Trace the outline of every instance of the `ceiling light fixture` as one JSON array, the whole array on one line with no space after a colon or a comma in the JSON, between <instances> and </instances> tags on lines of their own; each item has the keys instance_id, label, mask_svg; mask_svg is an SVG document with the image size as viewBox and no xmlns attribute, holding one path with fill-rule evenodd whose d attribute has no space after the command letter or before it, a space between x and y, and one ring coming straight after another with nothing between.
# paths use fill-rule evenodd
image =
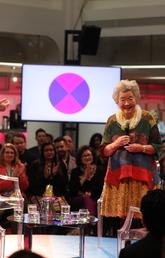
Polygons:
<instances>
[{"instance_id":1,"label":"ceiling light fixture","mask_svg":"<svg viewBox=\"0 0 165 258\"><path fill-rule=\"evenodd\" d=\"M117 65L117 66L122 68L123 69L165 69L165 65Z\"/></svg>"},{"instance_id":2,"label":"ceiling light fixture","mask_svg":"<svg viewBox=\"0 0 165 258\"><path fill-rule=\"evenodd\" d=\"M12 66L17 67L15 66L20 67L22 66L22 63L10 63L0 62L0 65L7 66Z\"/></svg>"}]
</instances>

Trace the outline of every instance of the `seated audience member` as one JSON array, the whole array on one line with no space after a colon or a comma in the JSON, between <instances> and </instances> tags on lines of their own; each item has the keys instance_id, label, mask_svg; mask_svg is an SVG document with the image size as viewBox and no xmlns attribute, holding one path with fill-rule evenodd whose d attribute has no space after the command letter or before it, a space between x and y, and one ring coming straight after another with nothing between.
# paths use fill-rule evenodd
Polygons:
<instances>
[{"instance_id":1,"label":"seated audience member","mask_svg":"<svg viewBox=\"0 0 165 258\"><path fill-rule=\"evenodd\" d=\"M70 137L72 136L66 135L62 137L66 140L66 141L68 149L71 155L75 156L76 154L75 145L72 138Z\"/></svg>"},{"instance_id":2,"label":"seated audience member","mask_svg":"<svg viewBox=\"0 0 165 258\"><path fill-rule=\"evenodd\" d=\"M44 258L44 257L36 253L29 250L23 249L25 250L20 250L15 252L8 257L9 258Z\"/></svg>"},{"instance_id":3,"label":"seated audience member","mask_svg":"<svg viewBox=\"0 0 165 258\"><path fill-rule=\"evenodd\" d=\"M96 160L98 165L103 165L106 172L107 162L107 158L103 158L101 155L100 148L102 140L102 134L98 133L96 133L92 135L89 142L89 146L95 151L96 155Z\"/></svg>"},{"instance_id":4,"label":"seated audience member","mask_svg":"<svg viewBox=\"0 0 165 258\"><path fill-rule=\"evenodd\" d=\"M0 174L3 175L18 177L19 177L19 185L22 192L23 194L27 188L29 184L28 179L26 173L25 165L19 161L18 154L16 147L13 144L9 143L5 143L0 152ZM12 194L13 187L13 183L10 181L8 181L0 180L0 194L6 194L11 192Z\"/></svg>"},{"instance_id":5,"label":"seated audience member","mask_svg":"<svg viewBox=\"0 0 165 258\"><path fill-rule=\"evenodd\" d=\"M9 132L8 130L5 134L4 141L6 143L12 143L13 136L15 133L15 132L11 130Z\"/></svg>"},{"instance_id":6,"label":"seated audience member","mask_svg":"<svg viewBox=\"0 0 165 258\"><path fill-rule=\"evenodd\" d=\"M94 149L98 151L99 151L100 146L102 141L102 134L98 133L96 133L92 135L89 142L89 146Z\"/></svg>"},{"instance_id":7,"label":"seated audience member","mask_svg":"<svg viewBox=\"0 0 165 258\"><path fill-rule=\"evenodd\" d=\"M121 250L119 257L120 258L163 258L163 248L164 248L163 244L165 237L165 192L164 190L156 189L158 190L154 190L148 191L146 195L142 197L141 204L141 210L144 223L148 231L148 233L146 237L128 246Z\"/></svg>"},{"instance_id":8,"label":"seated audience member","mask_svg":"<svg viewBox=\"0 0 165 258\"><path fill-rule=\"evenodd\" d=\"M53 143L54 138L52 134L48 133L46 133L47 140L46 141L46 142L51 143Z\"/></svg>"},{"instance_id":9,"label":"seated audience member","mask_svg":"<svg viewBox=\"0 0 165 258\"><path fill-rule=\"evenodd\" d=\"M102 171L101 172L102 167L98 166L96 163L96 159L95 155L93 151L90 147L85 145L81 147L78 151L77 156L77 168L73 169L71 175L70 183L71 205L72 210L78 210L81 208L86 208L89 210L90 214L96 216L96 211L97 199L100 197L102 190L104 178Z\"/></svg>"},{"instance_id":10,"label":"seated audience member","mask_svg":"<svg viewBox=\"0 0 165 258\"><path fill-rule=\"evenodd\" d=\"M161 154L159 159L160 171L160 176L162 183L162 187L165 188L165 140L163 140L161 146Z\"/></svg>"},{"instance_id":11,"label":"seated audience member","mask_svg":"<svg viewBox=\"0 0 165 258\"><path fill-rule=\"evenodd\" d=\"M76 166L76 161L75 157L73 157L70 153L68 149L67 143L64 137L59 137L55 139L54 142L56 153L56 159L61 163L59 163L61 170L65 176L67 181L69 182L70 178L71 170L75 168Z\"/></svg>"},{"instance_id":12,"label":"seated audience member","mask_svg":"<svg viewBox=\"0 0 165 258\"><path fill-rule=\"evenodd\" d=\"M40 158L41 148L43 144L47 142L47 140L46 131L44 129L40 128L37 130L36 130L35 134L35 138L37 142L37 146L32 147L28 149L28 151L30 162L31 162Z\"/></svg>"},{"instance_id":13,"label":"seated audience member","mask_svg":"<svg viewBox=\"0 0 165 258\"><path fill-rule=\"evenodd\" d=\"M50 194L57 196L64 196L67 200L68 196L67 187L67 182L64 175L63 174L60 169L59 163L56 162L55 151L55 149L54 144L50 143L46 143L42 145L40 159L33 161L33 162L29 170L29 179L30 183L28 191L28 195L30 198L36 196L40 196L40 197L44 196L47 186L49 185L53 187L53 192Z\"/></svg>"},{"instance_id":14,"label":"seated audience member","mask_svg":"<svg viewBox=\"0 0 165 258\"><path fill-rule=\"evenodd\" d=\"M28 151L26 147L26 138L24 134L20 133L17 133L13 135L12 142L15 146L18 152L20 161L23 163L27 163L29 162L29 158Z\"/></svg>"},{"instance_id":15,"label":"seated audience member","mask_svg":"<svg viewBox=\"0 0 165 258\"><path fill-rule=\"evenodd\" d=\"M18 158L18 154L16 148L13 144L9 143L5 143L1 149L0 154L0 174L2 175L14 177L19 177L19 185L23 196L25 197L25 192L28 187L29 184L28 179L26 175L26 171L25 166ZM0 179L0 194L6 196L11 196L14 192L14 185L12 181L9 181ZM0 218L1 224L4 228L8 227L10 223L7 222L7 216L11 215L13 211L11 210L3 210L5 211L0 211Z\"/></svg>"},{"instance_id":16,"label":"seated audience member","mask_svg":"<svg viewBox=\"0 0 165 258\"><path fill-rule=\"evenodd\" d=\"M165 154L165 138L163 141L162 139L161 148L161 156Z\"/></svg>"},{"instance_id":17,"label":"seated audience member","mask_svg":"<svg viewBox=\"0 0 165 258\"><path fill-rule=\"evenodd\" d=\"M164 155L161 156L159 160L160 170L161 185L163 188L164 190L165 186L165 152Z\"/></svg>"}]
</instances>

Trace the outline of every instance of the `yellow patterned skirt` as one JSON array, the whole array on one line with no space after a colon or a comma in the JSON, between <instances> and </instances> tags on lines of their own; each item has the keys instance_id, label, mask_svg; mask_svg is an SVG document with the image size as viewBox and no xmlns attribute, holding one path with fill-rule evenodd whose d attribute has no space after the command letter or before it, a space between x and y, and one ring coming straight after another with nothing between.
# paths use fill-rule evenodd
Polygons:
<instances>
[{"instance_id":1,"label":"yellow patterned skirt","mask_svg":"<svg viewBox=\"0 0 165 258\"><path fill-rule=\"evenodd\" d=\"M101 214L104 216L109 217L116 217L125 218L128 212L129 206L133 206L140 207L140 203L142 198L146 193L149 190L147 184L143 182L130 179L125 179L120 182L119 186L113 186L106 183L104 183L103 194L103 198L101 210Z\"/></svg>"}]
</instances>

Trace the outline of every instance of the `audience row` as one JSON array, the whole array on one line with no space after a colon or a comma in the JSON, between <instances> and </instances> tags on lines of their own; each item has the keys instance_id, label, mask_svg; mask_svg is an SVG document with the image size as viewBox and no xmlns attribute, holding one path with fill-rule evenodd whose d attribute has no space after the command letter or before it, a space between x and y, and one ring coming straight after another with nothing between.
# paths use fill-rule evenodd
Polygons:
<instances>
[{"instance_id":1,"label":"audience row","mask_svg":"<svg viewBox=\"0 0 165 258\"><path fill-rule=\"evenodd\" d=\"M101 143L101 134L96 134L91 138L90 145L85 145L75 151L73 142L70 136L58 137L54 140L47 137L47 133L42 129L38 129L36 132L36 137L37 145L28 149L26 147L26 139L24 135L20 133L14 134L10 143L6 143L1 147L0 156L0 174L19 177L19 182L21 191L25 199L26 204L40 201L42 197L51 195L57 197L61 197L70 204L72 210L77 210L81 208L88 208L91 214L96 216L96 208L97 200L100 196L102 191L106 168L106 160L102 159L99 153L99 146ZM13 190L12 182L0 180L0 195L11 195ZM47 189L51 189L52 190L48 192Z\"/></svg>"}]
</instances>

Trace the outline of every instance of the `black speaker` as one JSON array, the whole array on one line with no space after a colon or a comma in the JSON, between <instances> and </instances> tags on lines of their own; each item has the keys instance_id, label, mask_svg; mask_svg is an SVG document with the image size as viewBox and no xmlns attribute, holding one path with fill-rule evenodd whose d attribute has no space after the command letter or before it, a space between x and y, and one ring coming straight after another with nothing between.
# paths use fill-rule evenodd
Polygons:
<instances>
[{"instance_id":1,"label":"black speaker","mask_svg":"<svg viewBox=\"0 0 165 258\"><path fill-rule=\"evenodd\" d=\"M82 28L80 38L80 53L84 55L96 55L98 47L100 36L101 28L96 26L91 26L83 25Z\"/></svg>"}]
</instances>

